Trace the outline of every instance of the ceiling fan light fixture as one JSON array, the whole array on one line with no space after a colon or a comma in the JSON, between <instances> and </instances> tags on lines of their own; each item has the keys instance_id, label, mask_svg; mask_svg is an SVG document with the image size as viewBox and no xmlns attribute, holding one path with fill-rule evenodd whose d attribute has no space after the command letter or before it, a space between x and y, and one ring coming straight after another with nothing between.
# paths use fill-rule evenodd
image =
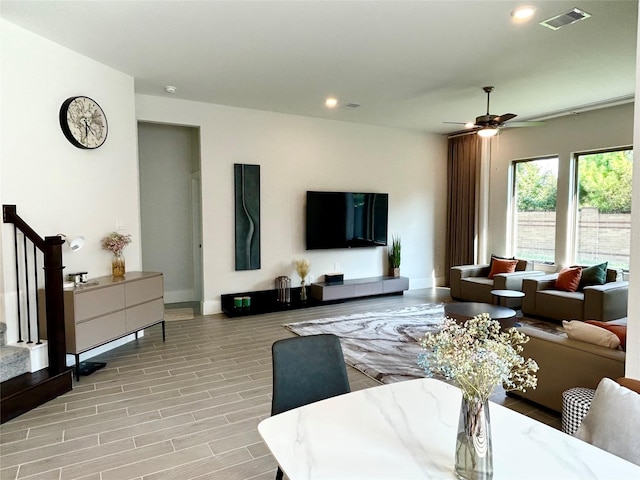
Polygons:
<instances>
[{"instance_id":1,"label":"ceiling fan light fixture","mask_svg":"<svg viewBox=\"0 0 640 480\"><path fill-rule=\"evenodd\" d=\"M477 131L477 134L482 137L485 138L493 137L494 136L498 133L498 129L497 128L489 127L483 127Z\"/></svg>"}]
</instances>

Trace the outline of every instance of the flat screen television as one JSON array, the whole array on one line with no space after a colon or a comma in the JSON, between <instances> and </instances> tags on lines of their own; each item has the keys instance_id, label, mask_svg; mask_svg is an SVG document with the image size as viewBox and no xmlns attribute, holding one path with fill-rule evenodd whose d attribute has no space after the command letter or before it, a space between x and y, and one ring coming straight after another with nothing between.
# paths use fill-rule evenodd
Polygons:
<instances>
[{"instance_id":1,"label":"flat screen television","mask_svg":"<svg viewBox=\"0 0 640 480\"><path fill-rule=\"evenodd\" d=\"M327 192L307 191L306 207L306 250L383 246L387 246L388 200L388 194L383 193Z\"/></svg>"}]
</instances>

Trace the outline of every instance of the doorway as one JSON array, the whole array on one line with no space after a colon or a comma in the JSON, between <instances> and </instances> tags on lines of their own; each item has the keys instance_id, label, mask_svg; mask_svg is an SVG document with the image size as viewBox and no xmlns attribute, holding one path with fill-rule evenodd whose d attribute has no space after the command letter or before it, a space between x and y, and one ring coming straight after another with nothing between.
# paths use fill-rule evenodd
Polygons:
<instances>
[{"instance_id":1,"label":"doorway","mask_svg":"<svg viewBox=\"0 0 640 480\"><path fill-rule=\"evenodd\" d=\"M200 143L199 129L194 127L138 122L138 133L142 268L146 271L158 271L163 273L165 308L192 309L195 314L201 314L203 301L202 274Z\"/></svg>"}]
</instances>

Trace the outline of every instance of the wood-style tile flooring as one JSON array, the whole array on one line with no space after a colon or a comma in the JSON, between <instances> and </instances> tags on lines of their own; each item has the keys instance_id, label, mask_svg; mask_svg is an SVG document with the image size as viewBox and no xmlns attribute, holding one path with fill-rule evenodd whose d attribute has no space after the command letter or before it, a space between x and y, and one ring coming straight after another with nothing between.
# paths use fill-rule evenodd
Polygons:
<instances>
[{"instance_id":1,"label":"wood-style tile flooring","mask_svg":"<svg viewBox=\"0 0 640 480\"><path fill-rule=\"evenodd\" d=\"M0 426L0 479L168 480L207 479L241 480L248 479L273 480L277 464L257 432L257 424L271 413L271 345L275 340L293 336L282 324L291 322L449 300L448 288L407 291L403 296L380 297L294 311L231 319L221 315L197 316L192 320L166 322L167 339L163 344L160 326L151 327L139 339L94 358L108 363L105 368L78 380L73 391ZM559 429L559 416L503 394L492 399ZM353 390L373 387L379 383L349 367L350 384Z\"/></svg>"}]
</instances>

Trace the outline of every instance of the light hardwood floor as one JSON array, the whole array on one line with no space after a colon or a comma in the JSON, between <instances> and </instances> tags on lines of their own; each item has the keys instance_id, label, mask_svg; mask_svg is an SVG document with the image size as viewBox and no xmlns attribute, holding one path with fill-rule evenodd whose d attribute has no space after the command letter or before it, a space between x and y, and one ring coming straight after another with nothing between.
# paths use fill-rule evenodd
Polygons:
<instances>
[{"instance_id":1,"label":"light hardwood floor","mask_svg":"<svg viewBox=\"0 0 640 480\"><path fill-rule=\"evenodd\" d=\"M93 359L107 362L106 368L79 379L73 391L0 426L0 480L18 479L153 480L219 479L232 480L256 479L273 480L277 464L257 433L257 424L271 413L271 345L275 340L292 336L281 324L305 320L449 300L449 289L410 290L401 296L381 297L301 310L233 319L220 315L198 316L192 320L166 322L167 339L163 344L159 325L148 329L143 337ZM559 416L536 408L531 404L498 394L492 399L557 428L561 426ZM352 390L372 387L379 384L354 369L348 368Z\"/></svg>"}]
</instances>

